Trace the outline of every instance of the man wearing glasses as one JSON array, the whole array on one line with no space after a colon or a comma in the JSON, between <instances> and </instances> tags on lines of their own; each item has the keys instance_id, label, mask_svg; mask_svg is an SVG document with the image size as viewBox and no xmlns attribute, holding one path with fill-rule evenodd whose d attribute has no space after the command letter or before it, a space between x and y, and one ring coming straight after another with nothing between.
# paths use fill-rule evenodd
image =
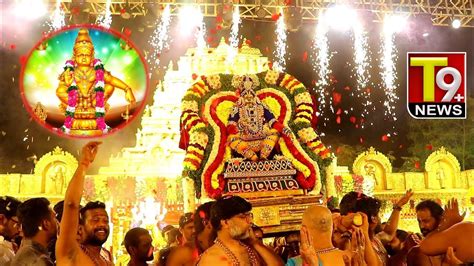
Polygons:
<instances>
[{"instance_id":1,"label":"man wearing glasses","mask_svg":"<svg viewBox=\"0 0 474 266\"><path fill-rule=\"evenodd\" d=\"M14 244L13 239L19 235L19 224L18 218L16 215L17 209L21 202L15 198L9 196L0 197L0 265L9 265L15 254L16 249Z\"/></svg>"},{"instance_id":2,"label":"man wearing glasses","mask_svg":"<svg viewBox=\"0 0 474 266\"><path fill-rule=\"evenodd\" d=\"M217 237L214 245L209 248L201 257L198 265L249 265L253 266L264 265L283 265L281 259L273 253L273 251L261 244L251 228L252 220L251 210L252 208L251 204L241 197L235 196L227 196L217 200L211 208L211 223L214 229L217 230Z\"/></svg>"}]
</instances>

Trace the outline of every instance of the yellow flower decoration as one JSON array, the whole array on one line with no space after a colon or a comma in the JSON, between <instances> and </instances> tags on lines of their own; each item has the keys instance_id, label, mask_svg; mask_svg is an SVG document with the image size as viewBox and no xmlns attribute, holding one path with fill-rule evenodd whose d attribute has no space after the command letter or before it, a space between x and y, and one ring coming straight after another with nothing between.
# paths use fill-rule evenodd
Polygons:
<instances>
[{"instance_id":1,"label":"yellow flower decoration","mask_svg":"<svg viewBox=\"0 0 474 266\"><path fill-rule=\"evenodd\" d=\"M234 75L232 79L232 82L231 83L234 88L239 88L243 80L243 76L238 75Z\"/></svg>"},{"instance_id":2,"label":"yellow flower decoration","mask_svg":"<svg viewBox=\"0 0 474 266\"><path fill-rule=\"evenodd\" d=\"M221 88L222 84L220 80L220 76L218 75L212 75L207 77L207 81L209 85L212 89L217 90Z\"/></svg>"},{"instance_id":3,"label":"yellow flower decoration","mask_svg":"<svg viewBox=\"0 0 474 266\"><path fill-rule=\"evenodd\" d=\"M309 127L302 129L298 131L298 135L304 144L305 143L312 141L317 138L317 134L315 132L313 128Z\"/></svg>"},{"instance_id":4,"label":"yellow flower decoration","mask_svg":"<svg viewBox=\"0 0 474 266\"><path fill-rule=\"evenodd\" d=\"M279 76L279 72L271 70L269 70L266 75L264 80L265 80L266 83L271 85L275 85Z\"/></svg>"},{"instance_id":5,"label":"yellow flower decoration","mask_svg":"<svg viewBox=\"0 0 474 266\"><path fill-rule=\"evenodd\" d=\"M221 121L226 125L227 125L229 116L233 108L234 104L234 102L230 101L223 101L217 105L216 109L216 113L220 121Z\"/></svg>"},{"instance_id":6,"label":"yellow flower decoration","mask_svg":"<svg viewBox=\"0 0 474 266\"><path fill-rule=\"evenodd\" d=\"M184 100L183 99L181 108L183 112L185 111L189 111L198 112L199 110L198 103L195 101L186 101Z\"/></svg>"},{"instance_id":7,"label":"yellow flower decoration","mask_svg":"<svg viewBox=\"0 0 474 266\"><path fill-rule=\"evenodd\" d=\"M207 145L208 141L208 137L206 133L202 132L198 132L194 131L190 136L190 142L193 143L199 144L201 146L205 148Z\"/></svg>"},{"instance_id":8,"label":"yellow flower decoration","mask_svg":"<svg viewBox=\"0 0 474 266\"><path fill-rule=\"evenodd\" d=\"M313 102L311 98L311 96L309 92L302 92L304 93L297 94L294 99L295 99L296 106L297 105L304 103L307 104L312 104Z\"/></svg>"}]
</instances>

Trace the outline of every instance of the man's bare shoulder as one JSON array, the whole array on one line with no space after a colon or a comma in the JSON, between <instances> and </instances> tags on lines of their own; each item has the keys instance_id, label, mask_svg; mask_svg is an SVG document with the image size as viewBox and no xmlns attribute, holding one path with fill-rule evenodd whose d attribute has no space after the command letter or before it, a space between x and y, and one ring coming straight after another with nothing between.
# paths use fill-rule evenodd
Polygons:
<instances>
[{"instance_id":1,"label":"man's bare shoulder","mask_svg":"<svg viewBox=\"0 0 474 266\"><path fill-rule=\"evenodd\" d=\"M190 245L181 245L183 246L179 246L172 248L170 255L171 256L186 256L192 254L194 250L194 247Z\"/></svg>"},{"instance_id":2,"label":"man's bare shoulder","mask_svg":"<svg viewBox=\"0 0 474 266\"><path fill-rule=\"evenodd\" d=\"M199 266L216 265L222 265L224 266L229 264L227 258L224 253L220 248L215 245L213 245L202 254L198 263Z\"/></svg>"},{"instance_id":3,"label":"man's bare shoulder","mask_svg":"<svg viewBox=\"0 0 474 266\"><path fill-rule=\"evenodd\" d=\"M95 266L94 262L78 247L78 248L72 251L66 256L61 256L57 257L57 265L63 265L67 266L71 265L72 266L74 265Z\"/></svg>"}]
</instances>

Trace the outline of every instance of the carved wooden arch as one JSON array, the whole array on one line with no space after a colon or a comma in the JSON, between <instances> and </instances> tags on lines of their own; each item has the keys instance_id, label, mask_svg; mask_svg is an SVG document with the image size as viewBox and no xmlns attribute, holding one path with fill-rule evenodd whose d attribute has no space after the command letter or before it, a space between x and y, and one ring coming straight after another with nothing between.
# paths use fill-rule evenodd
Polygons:
<instances>
[{"instance_id":1,"label":"carved wooden arch","mask_svg":"<svg viewBox=\"0 0 474 266\"><path fill-rule=\"evenodd\" d=\"M390 161L383 153L376 151L372 146L368 150L358 155L353 164L352 171L357 175L363 175L363 176L367 175L365 168L368 164L373 164L375 168L379 169L380 174L381 176L379 177L382 182L379 189L387 189L388 184L387 183L387 177L389 173L392 173L392 166Z\"/></svg>"},{"instance_id":2,"label":"carved wooden arch","mask_svg":"<svg viewBox=\"0 0 474 266\"><path fill-rule=\"evenodd\" d=\"M71 154L62 150L58 145L54 150L44 155L40 158L35 166L34 172L35 176L42 177L40 182L41 186L41 192L44 193L46 192L46 179L48 174L52 167L58 166L63 166L65 171L64 176L64 183L66 184L72 177L75 171L78 166L78 162L76 158Z\"/></svg>"},{"instance_id":3,"label":"carved wooden arch","mask_svg":"<svg viewBox=\"0 0 474 266\"><path fill-rule=\"evenodd\" d=\"M425 162L425 170L428 174L429 178L438 178L438 172L439 168L443 165L448 168L448 173L444 173L442 174L449 178L446 182L447 182L447 188L454 188L460 185L456 180L460 180L461 172L461 168L459 162L456 157L442 146L442 147L435 151L429 155Z\"/></svg>"}]
</instances>

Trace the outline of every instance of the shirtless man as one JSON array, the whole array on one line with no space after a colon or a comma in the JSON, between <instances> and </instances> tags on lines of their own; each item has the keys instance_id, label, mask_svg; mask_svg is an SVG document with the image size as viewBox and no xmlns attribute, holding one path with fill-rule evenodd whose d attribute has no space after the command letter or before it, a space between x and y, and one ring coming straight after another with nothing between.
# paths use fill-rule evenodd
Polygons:
<instances>
[{"instance_id":1,"label":"shirtless man","mask_svg":"<svg viewBox=\"0 0 474 266\"><path fill-rule=\"evenodd\" d=\"M433 256L447 253L451 253L458 260L457 264L466 263L474 263L474 223L470 222L460 222L441 232L435 232L423 240L420 244L420 251L429 256Z\"/></svg>"},{"instance_id":2,"label":"shirtless man","mask_svg":"<svg viewBox=\"0 0 474 266\"><path fill-rule=\"evenodd\" d=\"M332 241L333 224L331 211L327 208L322 206L310 206L303 214L301 234L302 238L302 255L305 261L311 265L320 265L343 266L344 262L343 257L345 252L333 246Z\"/></svg>"},{"instance_id":3,"label":"shirtless man","mask_svg":"<svg viewBox=\"0 0 474 266\"><path fill-rule=\"evenodd\" d=\"M283 265L282 260L269 249L260 243L251 229L251 204L241 197L234 196L218 199L211 208L211 223L214 229L217 230L217 237L214 245L209 248L201 257L197 265L238 265L245 266L249 265L253 266L268 265L276 266Z\"/></svg>"},{"instance_id":4,"label":"shirtless man","mask_svg":"<svg viewBox=\"0 0 474 266\"><path fill-rule=\"evenodd\" d=\"M73 177L70 182L65 195L63 215L61 222L59 235L56 247L56 253L57 265L106 266L113 265L109 259L105 258L101 245L104 243L108 235L108 215L103 208L88 209L81 219L84 219L84 227L90 228L89 242L86 235L82 246L77 240L77 234L79 226L79 220L80 204L84 183L85 172L94 160L98 150L98 146L102 142L88 142L82 149L79 165Z\"/></svg>"},{"instance_id":5,"label":"shirtless man","mask_svg":"<svg viewBox=\"0 0 474 266\"><path fill-rule=\"evenodd\" d=\"M174 266L195 266L200 255L211 246L213 245L216 235L210 223L210 214L211 208L214 202L212 201L203 204L198 207L194 213L192 221L194 225L194 232L193 236L195 239L173 249L170 254L165 265Z\"/></svg>"}]
</instances>

